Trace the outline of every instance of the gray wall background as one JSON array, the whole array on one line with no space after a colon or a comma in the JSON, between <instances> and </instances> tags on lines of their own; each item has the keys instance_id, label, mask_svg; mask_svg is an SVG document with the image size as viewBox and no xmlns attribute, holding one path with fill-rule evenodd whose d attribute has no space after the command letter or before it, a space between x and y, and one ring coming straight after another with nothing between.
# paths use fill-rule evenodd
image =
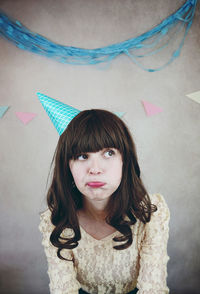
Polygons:
<instances>
[{"instance_id":1,"label":"gray wall background","mask_svg":"<svg viewBox=\"0 0 200 294\"><path fill-rule=\"evenodd\" d=\"M107 69L101 70L93 66L73 66L61 64L53 60L20 50L7 41L0 39L0 105L10 105L11 107L1 120L0 135L1 140L0 149L0 192L1 200L0 213L1 238L0 273L1 279L0 292L16 294L49 294L46 258L41 243L41 235L38 229L40 212L46 208L46 183L51 161L58 139L58 135L36 96L37 90L43 93L81 110L89 108L102 108L112 111L125 111L124 119L131 131L136 144L143 180L149 192L163 194L170 209L171 214L168 250L170 257L168 264L168 285L172 294L199 294L200 283L199 276L200 271L199 248L200 225L199 210L200 202L199 197L200 185L199 181L200 163L200 119L199 121L200 105L186 97L187 94L200 90L200 39L199 2L194 21L179 58L165 69L159 72L149 73L139 69L126 55L116 58ZM178 0L134 0L107 0L62 1L44 0L36 1L9 0L0 2L0 8L32 30L60 44L85 48L94 48L101 47L129 39L146 31L156 25L180 7L186 1ZM164 112L148 118L141 103L143 99L163 108ZM15 111L33 112L39 115L25 127L15 115ZM156 61L164 63L170 55L170 48L162 53ZM146 65L155 65L155 59L146 60Z\"/></svg>"}]
</instances>

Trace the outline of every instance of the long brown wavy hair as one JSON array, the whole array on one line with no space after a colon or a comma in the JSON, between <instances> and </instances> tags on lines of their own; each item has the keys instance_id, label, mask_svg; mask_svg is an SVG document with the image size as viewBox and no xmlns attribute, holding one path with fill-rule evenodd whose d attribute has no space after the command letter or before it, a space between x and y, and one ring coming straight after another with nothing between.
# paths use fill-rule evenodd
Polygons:
<instances>
[{"instance_id":1,"label":"long brown wavy hair","mask_svg":"<svg viewBox=\"0 0 200 294\"><path fill-rule=\"evenodd\" d=\"M69 166L69 160L74 158L81 153L93 152L97 152L105 148L115 148L119 150L122 156L123 163L121 183L117 189L110 197L106 207L107 214L106 223L113 227L122 234L122 236L114 237L112 241L119 242L126 241L126 243L112 247L117 250L122 250L127 248L132 244L133 238L130 226L135 224L138 219L145 224L150 221L152 212L156 211L157 207L151 203L149 196L140 177L140 169L138 162L135 145L126 124L116 115L108 111L100 109L93 109L80 112L69 124L60 137L51 163L55 162L52 180L50 187L47 194L47 202L51 215L51 222L55 227L50 236L50 241L54 246L58 248L57 255L60 259L68 260L63 257L59 252L63 249L71 249L76 248L79 244L78 242L81 238L81 234L77 214L77 210L82 208L82 196L80 192L74 184L73 178ZM73 238L61 237L62 231L67 228L72 229L74 234ZM130 221L124 220L127 215Z\"/></svg>"}]
</instances>

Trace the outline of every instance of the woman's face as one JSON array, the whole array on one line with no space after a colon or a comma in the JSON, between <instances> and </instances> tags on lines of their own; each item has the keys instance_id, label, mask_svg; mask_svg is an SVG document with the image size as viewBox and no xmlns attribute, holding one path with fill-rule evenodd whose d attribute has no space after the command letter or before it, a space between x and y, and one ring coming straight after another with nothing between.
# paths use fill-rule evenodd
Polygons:
<instances>
[{"instance_id":1,"label":"woman's face","mask_svg":"<svg viewBox=\"0 0 200 294\"><path fill-rule=\"evenodd\" d=\"M122 169L123 163L121 154L118 149L112 148L106 148L96 152L91 152L80 154L77 158L69 160L69 166L77 188L83 195L91 200L104 200L112 195L117 189L120 184L122 176Z\"/></svg>"}]
</instances>

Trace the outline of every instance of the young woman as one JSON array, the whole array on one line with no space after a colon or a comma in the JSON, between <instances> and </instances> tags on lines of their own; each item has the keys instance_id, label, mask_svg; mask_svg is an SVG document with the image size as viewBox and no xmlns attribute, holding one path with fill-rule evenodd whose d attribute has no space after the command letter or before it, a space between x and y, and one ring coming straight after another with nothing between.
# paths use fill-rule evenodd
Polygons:
<instances>
[{"instance_id":1,"label":"young woman","mask_svg":"<svg viewBox=\"0 0 200 294\"><path fill-rule=\"evenodd\" d=\"M167 275L167 263L169 259L167 252L167 246L169 231L169 221L170 215L168 207L162 195L158 193L149 195L141 180L135 145L127 127L121 119L109 111L96 109L82 111L74 117L60 137L54 156L55 163L52 182L47 195L48 209L41 214L39 228L43 235L42 243L47 257L50 293L55 294L65 294L90 293L95 294L116 293L159 294L170 293L166 283Z\"/></svg>"}]
</instances>

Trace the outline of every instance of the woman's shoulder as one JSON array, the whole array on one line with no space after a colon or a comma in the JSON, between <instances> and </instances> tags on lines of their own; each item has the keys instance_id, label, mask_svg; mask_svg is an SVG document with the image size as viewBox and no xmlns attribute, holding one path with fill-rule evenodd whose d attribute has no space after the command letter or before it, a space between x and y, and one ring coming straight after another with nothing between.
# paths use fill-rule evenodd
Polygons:
<instances>
[{"instance_id":1,"label":"woman's shoulder","mask_svg":"<svg viewBox=\"0 0 200 294\"><path fill-rule=\"evenodd\" d=\"M50 234L53 230L56 227L52 224L51 219L51 212L49 208L48 208L41 212L40 215L40 220L39 229L42 233L46 233ZM61 237L73 237L74 234L72 229L70 228L66 228L62 230Z\"/></svg>"},{"instance_id":2,"label":"woman's shoulder","mask_svg":"<svg viewBox=\"0 0 200 294\"><path fill-rule=\"evenodd\" d=\"M150 199L151 204L154 204L157 208L157 210L151 214L154 215L154 214L156 215L160 214L169 215L170 213L168 205L163 195L159 193L155 193L151 194L148 193L148 195ZM127 219L128 221L128 219L127 215L125 219ZM137 218L134 213L133 213L136 218L137 220ZM138 221L140 222L139 218Z\"/></svg>"},{"instance_id":3,"label":"woman's shoulder","mask_svg":"<svg viewBox=\"0 0 200 294\"><path fill-rule=\"evenodd\" d=\"M51 212L49 208L46 208L44 211L39 213L40 217L40 221L44 222L48 222L48 223L52 221L50 221L51 219Z\"/></svg>"},{"instance_id":4,"label":"woman's shoulder","mask_svg":"<svg viewBox=\"0 0 200 294\"><path fill-rule=\"evenodd\" d=\"M155 225L159 223L168 223L170 218L170 211L167 203L163 195L159 193L154 193L156 194L149 194L150 198L152 204L156 205L157 209L156 211L152 213L151 217L151 221L148 223L151 227L151 225L155 224Z\"/></svg>"},{"instance_id":5,"label":"woman's shoulder","mask_svg":"<svg viewBox=\"0 0 200 294\"><path fill-rule=\"evenodd\" d=\"M51 212L49 208L47 206L46 209L43 211L39 213L40 217L44 218L44 217L52 215L51 214Z\"/></svg>"},{"instance_id":6,"label":"woman's shoulder","mask_svg":"<svg viewBox=\"0 0 200 294\"><path fill-rule=\"evenodd\" d=\"M46 209L42 212L40 214L40 219L39 230L42 232L50 232L52 231L54 227L51 221L51 212L49 208Z\"/></svg>"},{"instance_id":7,"label":"woman's shoulder","mask_svg":"<svg viewBox=\"0 0 200 294\"><path fill-rule=\"evenodd\" d=\"M169 213L169 208L167 203L163 195L159 193L156 193L152 194L148 194L150 198L151 202L151 204L153 204L157 206L157 211L162 211L160 210L168 211Z\"/></svg>"}]
</instances>

